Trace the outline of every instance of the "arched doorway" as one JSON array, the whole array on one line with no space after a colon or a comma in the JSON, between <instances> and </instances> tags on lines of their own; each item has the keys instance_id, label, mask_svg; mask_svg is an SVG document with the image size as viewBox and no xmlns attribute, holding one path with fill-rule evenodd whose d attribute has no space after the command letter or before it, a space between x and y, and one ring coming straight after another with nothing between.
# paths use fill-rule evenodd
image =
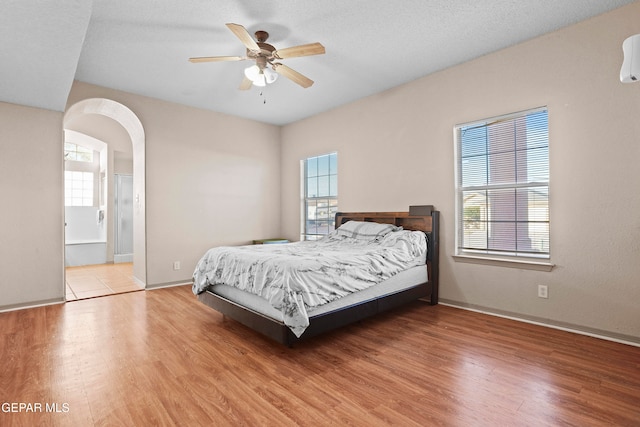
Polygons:
<instances>
[{"instance_id":1,"label":"arched doorway","mask_svg":"<svg viewBox=\"0 0 640 427\"><path fill-rule=\"evenodd\" d=\"M64 115L63 124L64 129L72 128L74 123L90 115L106 118L114 121L122 127L128 136L132 145L133 169L133 275L142 285L146 285L146 219L145 196L145 134L142 124L136 115L127 107L115 101L102 98L90 98L78 102L68 108Z\"/></svg>"}]
</instances>

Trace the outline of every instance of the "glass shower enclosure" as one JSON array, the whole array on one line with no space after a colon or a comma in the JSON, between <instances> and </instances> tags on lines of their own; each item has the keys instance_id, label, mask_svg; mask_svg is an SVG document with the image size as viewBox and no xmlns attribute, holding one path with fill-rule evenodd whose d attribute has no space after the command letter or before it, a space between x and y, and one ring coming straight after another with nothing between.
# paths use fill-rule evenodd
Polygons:
<instances>
[{"instance_id":1,"label":"glass shower enclosure","mask_svg":"<svg viewBox=\"0 0 640 427\"><path fill-rule=\"evenodd\" d=\"M133 175L115 174L115 222L114 227L115 231L114 252L114 262L117 263L133 261L133 190Z\"/></svg>"}]
</instances>

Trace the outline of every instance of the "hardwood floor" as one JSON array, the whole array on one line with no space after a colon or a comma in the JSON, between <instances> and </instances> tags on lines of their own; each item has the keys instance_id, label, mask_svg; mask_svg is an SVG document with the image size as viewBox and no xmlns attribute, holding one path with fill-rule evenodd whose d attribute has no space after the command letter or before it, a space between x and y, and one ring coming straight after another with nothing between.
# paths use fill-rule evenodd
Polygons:
<instances>
[{"instance_id":1,"label":"hardwood floor","mask_svg":"<svg viewBox=\"0 0 640 427\"><path fill-rule=\"evenodd\" d=\"M182 425L251 426L327 425L474 426L640 426L640 348L439 305L431 306L420 302L287 348L268 340L197 302L188 285L77 301L64 304L0 313L0 405L0 426Z\"/></svg>"}]
</instances>

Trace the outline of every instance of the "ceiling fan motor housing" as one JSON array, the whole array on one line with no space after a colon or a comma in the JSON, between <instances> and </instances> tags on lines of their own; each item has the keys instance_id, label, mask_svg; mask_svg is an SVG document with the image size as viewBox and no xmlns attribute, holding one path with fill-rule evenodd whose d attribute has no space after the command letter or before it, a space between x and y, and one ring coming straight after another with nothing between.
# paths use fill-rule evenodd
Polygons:
<instances>
[{"instance_id":1,"label":"ceiling fan motor housing","mask_svg":"<svg viewBox=\"0 0 640 427\"><path fill-rule=\"evenodd\" d=\"M261 30L259 30L255 32L255 37L258 43L264 43L269 37L269 33L265 31Z\"/></svg>"},{"instance_id":2,"label":"ceiling fan motor housing","mask_svg":"<svg viewBox=\"0 0 640 427\"><path fill-rule=\"evenodd\" d=\"M261 30L254 32L256 40L258 47L259 45L260 51L258 52L252 52L247 48L247 56L255 58L256 64L261 70L268 66L268 65L273 59L273 52L275 51L275 47L272 45L265 42L269 36L268 32Z\"/></svg>"}]
</instances>

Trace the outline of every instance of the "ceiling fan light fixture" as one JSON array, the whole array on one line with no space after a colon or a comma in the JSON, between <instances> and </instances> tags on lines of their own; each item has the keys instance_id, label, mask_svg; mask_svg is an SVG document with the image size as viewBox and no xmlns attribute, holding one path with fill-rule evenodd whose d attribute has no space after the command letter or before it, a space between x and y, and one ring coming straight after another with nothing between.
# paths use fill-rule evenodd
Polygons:
<instances>
[{"instance_id":1,"label":"ceiling fan light fixture","mask_svg":"<svg viewBox=\"0 0 640 427\"><path fill-rule=\"evenodd\" d=\"M278 74L274 71L266 67L263 71L264 76L267 84L269 84L273 83L277 80L278 76Z\"/></svg>"},{"instance_id":2,"label":"ceiling fan light fixture","mask_svg":"<svg viewBox=\"0 0 640 427\"><path fill-rule=\"evenodd\" d=\"M260 87L262 87L266 86L266 81L265 76L263 73L259 73L257 77L253 80L253 85Z\"/></svg>"},{"instance_id":3,"label":"ceiling fan light fixture","mask_svg":"<svg viewBox=\"0 0 640 427\"><path fill-rule=\"evenodd\" d=\"M247 78L252 81L253 85L260 87L263 87L276 81L279 74L268 68L261 69L256 64L245 69L244 73Z\"/></svg>"},{"instance_id":4,"label":"ceiling fan light fixture","mask_svg":"<svg viewBox=\"0 0 640 427\"><path fill-rule=\"evenodd\" d=\"M253 82L257 78L260 73L260 68L256 65L252 65L252 66L245 68L244 73L247 78Z\"/></svg>"}]
</instances>

